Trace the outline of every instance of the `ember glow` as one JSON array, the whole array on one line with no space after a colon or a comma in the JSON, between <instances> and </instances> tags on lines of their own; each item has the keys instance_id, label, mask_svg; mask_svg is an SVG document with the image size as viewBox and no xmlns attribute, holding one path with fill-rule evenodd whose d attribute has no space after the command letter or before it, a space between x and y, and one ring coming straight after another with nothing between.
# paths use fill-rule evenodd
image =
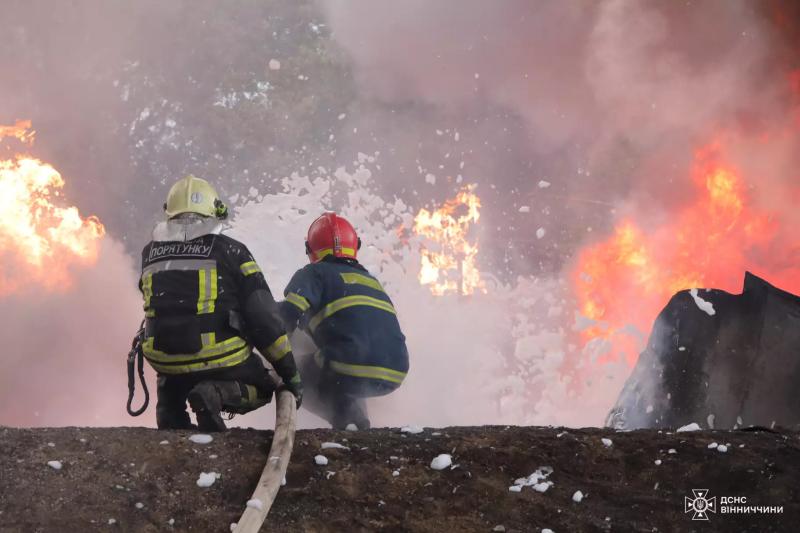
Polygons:
<instances>
[{"instance_id":1,"label":"ember glow","mask_svg":"<svg viewBox=\"0 0 800 533\"><path fill-rule=\"evenodd\" d=\"M414 233L423 238L425 244L421 251L421 265L418 282L428 286L434 295L453 293L468 295L478 291L485 292L485 285L476 266L476 260L479 248L475 237L470 234L470 228L478 223L480 216L480 199L474 191L474 186L467 186L458 193L456 197L445 202L440 208L432 210L421 209L415 218Z\"/></svg>"},{"instance_id":2,"label":"ember glow","mask_svg":"<svg viewBox=\"0 0 800 533\"><path fill-rule=\"evenodd\" d=\"M27 155L17 155L8 159L0 159L0 254L5 268L0 273L0 295L12 293L31 283L56 291L67 289L71 282L70 269L77 266L94 264L97 260L100 240L105 232L103 225L94 217L82 218L76 206L62 206L61 190L64 186L64 181L58 171L48 164ZM32 144L33 136L29 122L19 122L14 126L0 126L0 138L11 137L28 145Z\"/></svg>"},{"instance_id":3,"label":"ember glow","mask_svg":"<svg viewBox=\"0 0 800 533\"><path fill-rule=\"evenodd\" d=\"M5 137L15 138L21 142L30 145L33 141L36 132L31 129L31 121L18 121L12 126L5 126L0 123L0 140Z\"/></svg>"},{"instance_id":4,"label":"ember glow","mask_svg":"<svg viewBox=\"0 0 800 533\"><path fill-rule=\"evenodd\" d=\"M666 223L645 229L632 219L620 221L610 239L583 250L573 273L573 282L582 315L592 320L594 325L584 331L585 340L601 338L609 341L611 350L604 359L615 359L622 354L630 365L635 364L644 336L636 342L630 335L630 325L643 334L650 330L653 320L675 292L689 288L712 287L735 293L740 292L744 271L749 270L765 277L786 290L800 290L800 266L789 257L797 251L797 238L789 242L791 232L782 231L781 214L755 206L750 194L751 188L739 170L724 161L721 145L715 143L697 151L691 180L696 190L695 200L671 215ZM752 187L757 187L757 180L751 179Z\"/></svg>"}]
</instances>

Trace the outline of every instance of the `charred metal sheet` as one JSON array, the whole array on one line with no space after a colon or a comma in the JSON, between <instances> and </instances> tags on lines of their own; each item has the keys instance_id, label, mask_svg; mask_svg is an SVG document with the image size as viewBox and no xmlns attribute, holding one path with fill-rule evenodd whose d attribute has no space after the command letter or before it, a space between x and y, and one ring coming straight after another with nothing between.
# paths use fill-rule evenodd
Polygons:
<instances>
[{"instance_id":1,"label":"charred metal sheet","mask_svg":"<svg viewBox=\"0 0 800 533\"><path fill-rule=\"evenodd\" d=\"M764 280L748 272L745 276L743 293L736 295L714 289L678 292L657 318L647 345L607 419L606 425L620 429L679 427L695 422L704 427L727 429L752 425L794 427L800 424L800 297L776 288Z\"/></svg>"}]
</instances>

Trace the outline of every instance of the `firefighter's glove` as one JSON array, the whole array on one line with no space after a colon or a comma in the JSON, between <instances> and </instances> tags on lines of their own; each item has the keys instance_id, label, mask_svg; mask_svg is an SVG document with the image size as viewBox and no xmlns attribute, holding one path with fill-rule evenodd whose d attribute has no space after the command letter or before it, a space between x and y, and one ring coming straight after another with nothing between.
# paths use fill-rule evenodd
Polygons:
<instances>
[{"instance_id":1,"label":"firefighter's glove","mask_svg":"<svg viewBox=\"0 0 800 533\"><path fill-rule=\"evenodd\" d=\"M299 409L302 403L303 395L303 385L299 371L295 373L289 380L285 380L282 386L279 390L285 389L292 393L295 396L297 409Z\"/></svg>"}]
</instances>

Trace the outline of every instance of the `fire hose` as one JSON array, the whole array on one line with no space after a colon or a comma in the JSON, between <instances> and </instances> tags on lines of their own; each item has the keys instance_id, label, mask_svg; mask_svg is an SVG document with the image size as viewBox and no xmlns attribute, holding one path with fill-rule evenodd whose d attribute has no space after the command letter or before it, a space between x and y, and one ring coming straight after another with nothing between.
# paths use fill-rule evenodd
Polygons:
<instances>
[{"instance_id":1,"label":"fire hose","mask_svg":"<svg viewBox=\"0 0 800 533\"><path fill-rule=\"evenodd\" d=\"M251 499L258 504L247 506L236 526L234 533L255 533L260 530L272 505L284 478L292 452L295 433L296 399L290 391L279 387L276 392L276 419L273 437L266 464ZM141 344L144 334L144 324L133 340L127 361L129 394L127 404L127 411L132 416L139 416L147 409L149 402L149 393L144 375L143 353ZM142 405L137 411L131 408L135 390L135 378L137 359L138 361L138 376L144 392L144 400Z\"/></svg>"},{"instance_id":2,"label":"fire hose","mask_svg":"<svg viewBox=\"0 0 800 533\"><path fill-rule=\"evenodd\" d=\"M149 404L149 393L144 374L144 365L142 347L141 345L144 334L144 322L143 322L137 334L133 339L131 349L128 354L127 361L128 387L127 411L129 415L136 417L144 413ZM135 368L137 364L138 359L138 375L144 394L144 400L141 407L136 410L132 410L132 404L135 392Z\"/></svg>"},{"instance_id":3,"label":"fire hose","mask_svg":"<svg viewBox=\"0 0 800 533\"><path fill-rule=\"evenodd\" d=\"M247 506L233 531L235 533L257 533L263 524L278 492L286 473L292 451L295 433L296 399L292 393L284 389L279 389L276 393L276 417L275 428L272 442L263 471L250 501L254 503Z\"/></svg>"}]
</instances>

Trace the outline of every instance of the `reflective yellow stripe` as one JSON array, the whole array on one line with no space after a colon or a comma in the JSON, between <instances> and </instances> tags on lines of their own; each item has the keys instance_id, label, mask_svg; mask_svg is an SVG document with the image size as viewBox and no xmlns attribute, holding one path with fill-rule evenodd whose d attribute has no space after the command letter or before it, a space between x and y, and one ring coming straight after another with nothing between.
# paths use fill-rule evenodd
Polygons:
<instances>
[{"instance_id":1,"label":"reflective yellow stripe","mask_svg":"<svg viewBox=\"0 0 800 533\"><path fill-rule=\"evenodd\" d=\"M215 310L215 302L218 296L218 278L217 271L216 267L211 269L210 275L211 277L211 297L208 303L209 313L213 313Z\"/></svg>"},{"instance_id":2,"label":"reflective yellow stripe","mask_svg":"<svg viewBox=\"0 0 800 533\"><path fill-rule=\"evenodd\" d=\"M303 312L307 311L310 307L310 302L305 298L295 293L289 293L286 297L286 301L296 306Z\"/></svg>"},{"instance_id":3,"label":"reflective yellow stripe","mask_svg":"<svg viewBox=\"0 0 800 533\"><path fill-rule=\"evenodd\" d=\"M177 374L224 367L233 366L242 362L250 356L250 347L246 341L240 337L233 337L217 344L215 332L201 334L203 348L195 354L177 355L169 355L153 349L154 337L147 338L142 346L144 354L153 368L158 372L166 374ZM173 363L186 363L177 365ZM211 358L207 361L201 360Z\"/></svg>"},{"instance_id":4,"label":"reflective yellow stripe","mask_svg":"<svg viewBox=\"0 0 800 533\"><path fill-rule=\"evenodd\" d=\"M204 370L234 366L243 362L250 356L250 351L248 346L232 354L225 357L209 361L179 365L163 365L148 359L153 369L162 374L179 374Z\"/></svg>"},{"instance_id":5,"label":"reflective yellow stripe","mask_svg":"<svg viewBox=\"0 0 800 533\"><path fill-rule=\"evenodd\" d=\"M142 345L144 355L152 362L172 363L187 362L222 355L226 353L243 347L247 347L247 341L237 336L231 338L219 343L215 343L215 333L202 334L203 343L203 347L199 352L192 354L172 355L153 349L154 337L147 338Z\"/></svg>"},{"instance_id":6,"label":"reflective yellow stripe","mask_svg":"<svg viewBox=\"0 0 800 533\"><path fill-rule=\"evenodd\" d=\"M199 287L197 309L198 314L205 313L205 305L206 287L207 283L206 279L207 275L207 271L203 269L198 270L199 283Z\"/></svg>"},{"instance_id":7,"label":"reflective yellow stripe","mask_svg":"<svg viewBox=\"0 0 800 533\"><path fill-rule=\"evenodd\" d=\"M258 392L255 386L249 385L245 385L247 392L248 397L246 401L248 405L256 405L258 398Z\"/></svg>"},{"instance_id":8,"label":"reflective yellow stripe","mask_svg":"<svg viewBox=\"0 0 800 533\"><path fill-rule=\"evenodd\" d=\"M271 362L275 362L279 361L291 351L291 347L289 339L287 335L282 335L271 345L267 349L270 361Z\"/></svg>"},{"instance_id":9,"label":"reflective yellow stripe","mask_svg":"<svg viewBox=\"0 0 800 533\"><path fill-rule=\"evenodd\" d=\"M215 309L215 304L218 294L217 263L213 260L177 260L161 261L150 265L145 268L142 275L142 289L145 299L146 316L151 317L155 316L155 309L147 309L151 304L151 299L153 295L153 276L161 272L176 271L184 272L197 271L198 281L197 314L213 313Z\"/></svg>"},{"instance_id":10,"label":"reflective yellow stripe","mask_svg":"<svg viewBox=\"0 0 800 533\"><path fill-rule=\"evenodd\" d=\"M153 272L148 272L143 275L142 280L142 288L144 299L144 308L146 313L146 317L155 317L155 310L150 308L153 291L152 285L153 279Z\"/></svg>"},{"instance_id":11,"label":"reflective yellow stripe","mask_svg":"<svg viewBox=\"0 0 800 533\"><path fill-rule=\"evenodd\" d=\"M146 266L143 272L151 274L168 271L194 271L204 269L213 268L217 265L215 260L177 259L170 259L172 260L160 261Z\"/></svg>"},{"instance_id":12,"label":"reflective yellow stripe","mask_svg":"<svg viewBox=\"0 0 800 533\"><path fill-rule=\"evenodd\" d=\"M374 366L349 364L331 360L329 363L331 369L340 374L356 377L379 379L399 384L405 379L406 373L383 367Z\"/></svg>"},{"instance_id":13,"label":"reflective yellow stripe","mask_svg":"<svg viewBox=\"0 0 800 533\"><path fill-rule=\"evenodd\" d=\"M396 313L391 303L375 298L363 295L354 295L335 300L329 304L313 317L309 324L312 331L316 329L321 322L337 312L353 306L368 306L380 309L395 314Z\"/></svg>"},{"instance_id":14,"label":"reflective yellow stripe","mask_svg":"<svg viewBox=\"0 0 800 533\"><path fill-rule=\"evenodd\" d=\"M329 255L333 254L334 251L332 247L328 249L324 249L316 252L317 259L321 259ZM355 257L356 253L356 250L352 248L342 248L341 251L344 255L349 255Z\"/></svg>"},{"instance_id":15,"label":"reflective yellow stripe","mask_svg":"<svg viewBox=\"0 0 800 533\"><path fill-rule=\"evenodd\" d=\"M363 285L382 292L385 292L381 284L376 279L357 273L340 273L341 277L346 284L358 284Z\"/></svg>"},{"instance_id":16,"label":"reflective yellow stripe","mask_svg":"<svg viewBox=\"0 0 800 533\"><path fill-rule=\"evenodd\" d=\"M250 261L244 263L240 265L240 269L243 275L248 276L256 273L261 272L261 270L255 261Z\"/></svg>"},{"instance_id":17,"label":"reflective yellow stripe","mask_svg":"<svg viewBox=\"0 0 800 533\"><path fill-rule=\"evenodd\" d=\"M209 269L202 269L198 270L199 286L199 293L197 307L198 314L204 314L213 313L215 309L215 301L217 298L217 270L215 266Z\"/></svg>"}]
</instances>

